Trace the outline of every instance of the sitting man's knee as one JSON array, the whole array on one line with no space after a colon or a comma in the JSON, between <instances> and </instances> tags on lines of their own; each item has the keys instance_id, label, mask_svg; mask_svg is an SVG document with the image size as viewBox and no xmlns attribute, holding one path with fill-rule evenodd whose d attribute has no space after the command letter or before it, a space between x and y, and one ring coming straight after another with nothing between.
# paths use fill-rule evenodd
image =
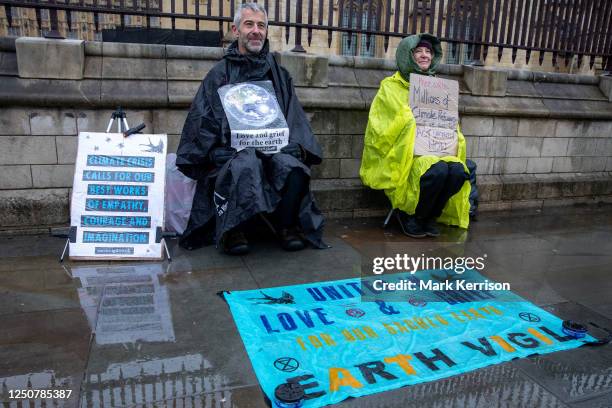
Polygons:
<instances>
[{"instance_id":1,"label":"sitting man's knee","mask_svg":"<svg viewBox=\"0 0 612 408\"><path fill-rule=\"evenodd\" d=\"M287 177L285 184L285 188L287 189L289 188L302 190L308 187L309 178L302 169L295 168L290 171Z\"/></svg>"}]
</instances>

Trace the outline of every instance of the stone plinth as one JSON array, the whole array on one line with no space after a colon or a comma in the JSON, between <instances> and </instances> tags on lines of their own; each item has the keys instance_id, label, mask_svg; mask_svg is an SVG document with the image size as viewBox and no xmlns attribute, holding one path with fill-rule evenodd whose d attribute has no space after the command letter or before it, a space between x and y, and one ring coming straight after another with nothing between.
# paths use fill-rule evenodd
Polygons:
<instances>
[{"instance_id":1,"label":"stone plinth","mask_svg":"<svg viewBox=\"0 0 612 408\"><path fill-rule=\"evenodd\" d=\"M324 56L316 55L301 54L289 52L275 53L277 60L282 66L288 70L292 77L295 86L304 87L324 88L328 86L328 57Z\"/></svg>"},{"instance_id":2,"label":"stone plinth","mask_svg":"<svg viewBox=\"0 0 612 408\"><path fill-rule=\"evenodd\" d=\"M85 62L84 41L80 40L62 40L28 37L22 37L17 39L15 43L16 48L18 71L19 77L24 78L53 79L83 79L83 75Z\"/></svg>"},{"instance_id":3,"label":"stone plinth","mask_svg":"<svg viewBox=\"0 0 612 408\"><path fill-rule=\"evenodd\" d=\"M463 76L464 80L472 95L485 96L496 96L503 97L506 93L508 73L506 71L470 66L464 66Z\"/></svg>"}]
</instances>

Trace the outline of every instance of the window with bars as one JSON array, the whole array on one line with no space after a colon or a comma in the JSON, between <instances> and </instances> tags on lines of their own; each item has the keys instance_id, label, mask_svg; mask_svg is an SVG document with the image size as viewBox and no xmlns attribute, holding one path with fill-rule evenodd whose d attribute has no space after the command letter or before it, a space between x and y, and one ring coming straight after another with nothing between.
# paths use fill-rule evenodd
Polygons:
<instances>
[{"instance_id":1,"label":"window with bars","mask_svg":"<svg viewBox=\"0 0 612 408\"><path fill-rule=\"evenodd\" d=\"M375 57L376 45L375 36L370 36L368 48L368 35L359 33L350 33L350 47L349 45L349 33L343 31L341 38L341 51L342 55L360 56L367 57ZM358 4L348 2L342 10L342 27L349 27L349 20L351 20L351 28L357 28L357 21L359 17ZM376 12L370 13L365 4L364 7L361 20L362 29L368 28L368 18L370 22L370 29L376 28ZM350 14L350 13L352 13L352 20Z\"/></svg>"},{"instance_id":2,"label":"window with bars","mask_svg":"<svg viewBox=\"0 0 612 408\"><path fill-rule=\"evenodd\" d=\"M432 11L431 4L431 0L418 0L416 6L416 11L418 15L423 14L429 15ZM412 12L409 14L412 15Z\"/></svg>"},{"instance_id":3,"label":"window with bars","mask_svg":"<svg viewBox=\"0 0 612 408\"><path fill-rule=\"evenodd\" d=\"M448 43L445 59L445 63L450 64L470 64L476 61L473 59L474 45L472 44ZM469 19L465 23L465 38L469 38L473 35L471 25ZM454 32L454 27L455 23L454 19L450 19L449 24L449 32Z\"/></svg>"}]
</instances>

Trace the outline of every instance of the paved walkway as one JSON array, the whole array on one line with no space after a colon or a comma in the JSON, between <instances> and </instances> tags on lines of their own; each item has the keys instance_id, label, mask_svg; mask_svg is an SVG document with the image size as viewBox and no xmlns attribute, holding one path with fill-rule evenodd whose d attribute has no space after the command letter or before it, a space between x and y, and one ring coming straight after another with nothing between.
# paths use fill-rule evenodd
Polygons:
<instances>
[{"instance_id":1,"label":"paved walkway","mask_svg":"<svg viewBox=\"0 0 612 408\"><path fill-rule=\"evenodd\" d=\"M438 240L413 240L402 235L393 223L385 230L380 228L381 220L332 221L326 229L326 239L333 247L327 250L307 250L293 254L283 252L270 239L254 246L252 254L239 258L223 256L211 247L187 253L172 243L173 263L58 263L57 258L64 244L60 239L43 236L0 237L0 398L6 406L22 406L9 401L9 389L50 388L73 390L69 399L52 406L144 406L267 407L226 303L216 293L222 290L237 290L357 277L362 268L372 268L367 257L404 253L438 255L487 256L486 277L511 284L514 291L564 319L594 322L612 329L612 207L555 209L546 212L484 213L467 233L446 227ZM347 401L341 407L612 407L612 345L597 348L583 348L513 361L441 380Z\"/></svg>"}]
</instances>

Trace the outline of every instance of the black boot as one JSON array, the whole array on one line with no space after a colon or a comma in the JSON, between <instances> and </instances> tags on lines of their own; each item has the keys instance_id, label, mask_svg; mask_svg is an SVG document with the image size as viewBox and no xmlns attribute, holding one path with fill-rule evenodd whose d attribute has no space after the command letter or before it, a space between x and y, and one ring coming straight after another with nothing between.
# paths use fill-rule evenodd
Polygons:
<instances>
[{"instance_id":1,"label":"black boot","mask_svg":"<svg viewBox=\"0 0 612 408\"><path fill-rule=\"evenodd\" d=\"M247 254L250 250L249 244L247 239L243 232L235 228L228 231L222 236L221 241L221 247L223 251L227 254L232 255L242 255Z\"/></svg>"},{"instance_id":2,"label":"black boot","mask_svg":"<svg viewBox=\"0 0 612 408\"><path fill-rule=\"evenodd\" d=\"M304 249L305 245L300 233L294 228L290 228L288 229L279 229L279 235L280 239L282 248L288 251L298 251Z\"/></svg>"},{"instance_id":3,"label":"black boot","mask_svg":"<svg viewBox=\"0 0 612 408\"><path fill-rule=\"evenodd\" d=\"M403 233L408 236L414 238L423 238L427 236L425 231L421 225L417 220L415 216L409 215L400 210L396 210L396 214Z\"/></svg>"},{"instance_id":4,"label":"black boot","mask_svg":"<svg viewBox=\"0 0 612 408\"><path fill-rule=\"evenodd\" d=\"M435 219L427 219L429 220L424 220L420 222L424 231L427 236L432 237L438 237L440 234L440 232L436 226L436 222Z\"/></svg>"}]
</instances>

